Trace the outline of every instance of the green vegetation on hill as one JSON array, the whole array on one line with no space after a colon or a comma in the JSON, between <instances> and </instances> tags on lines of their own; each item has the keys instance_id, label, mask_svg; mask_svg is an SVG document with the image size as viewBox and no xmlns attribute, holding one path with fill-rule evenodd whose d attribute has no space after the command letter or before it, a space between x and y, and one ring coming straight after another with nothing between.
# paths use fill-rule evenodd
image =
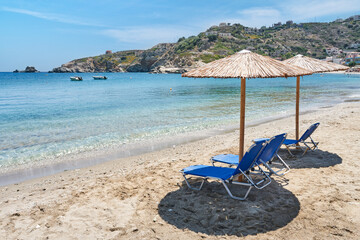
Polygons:
<instances>
[{"instance_id":1,"label":"green vegetation on hill","mask_svg":"<svg viewBox=\"0 0 360 240\"><path fill-rule=\"evenodd\" d=\"M259 54L266 55L283 60L299 54L321 59L327 57L326 48L336 47L342 49L347 49L351 44L359 42L360 36L360 21L355 21L348 19L341 22L319 23L309 23L285 25L274 27L263 27L260 29L246 27L240 24L235 24L223 26L214 26L196 36L184 37L180 38L177 43L159 44L150 49L144 51L140 50L123 51L93 57L77 59L61 67L75 68L86 64L86 71L155 71L161 67L176 68L190 68L196 66L201 62L207 63L235 53L243 49L248 49ZM223 36L227 34L231 36Z\"/></svg>"},{"instance_id":2,"label":"green vegetation on hill","mask_svg":"<svg viewBox=\"0 0 360 240\"><path fill-rule=\"evenodd\" d=\"M208 37L203 33L187 38L182 38L175 47L175 54L186 51L199 51L200 59L207 61L219 59L215 55L226 56L245 48L249 49L260 54L266 55L284 60L297 54L301 54L317 58L324 58L327 56L325 48L336 47L341 49L345 49L353 43L359 42L360 36L360 21L346 20L342 22L318 23L311 23L284 25L277 27L261 28L263 29L248 28L239 24L234 24L230 26L218 27L218 26L210 28L205 32L212 33ZM214 53L214 57L209 57L208 52L202 57L201 50ZM219 33L231 33L231 37L225 37L219 36ZM202 48L207 45L206 49Z\"/></svg>"}]
</instances>

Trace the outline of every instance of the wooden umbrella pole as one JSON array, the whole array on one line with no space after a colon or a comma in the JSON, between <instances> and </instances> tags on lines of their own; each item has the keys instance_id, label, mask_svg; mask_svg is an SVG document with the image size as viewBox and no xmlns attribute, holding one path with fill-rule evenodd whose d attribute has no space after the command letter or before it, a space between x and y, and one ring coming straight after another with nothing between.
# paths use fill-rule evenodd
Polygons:
<instances>
[{"instance_id":1,"label":"wooden umbrella pole","mask_svg":"<svg viewBox=\"0 0 360 240\"><path fill-rule=\"evenodd\" d=\"M244 154L244 140L245 122L245 102L246 84L246 80L245 78L241 78L241 87L240 106L240 128L239 147L239 162L240 162ZM237 181L241 182L244 181L243 175L239 175Z\"/></svg>"},{"instance_id":2,"label":"wooden umbrella pole","mask_svg":"<svg viewBox=\"0 0 360 240\"><path fill-rule=\"evenodd\" d=\"M296 140L300 139L299 138L299 109L300 93L300 76L297 76L296 93Z\"/></svg>"},{"instance_id":3,"label":"wooden umbrella pole","mask_svg":"<svg viewBox=\"0 0 360 240\"><path fill-rule=\"evenodd\" d=\"M240 132L239 155L239 161L241 160L244 153L244 140L245 122L245 102L246 84L246 80L245 78L241 78L241 88L240 107Z\"/></svg>"}]
</instances>

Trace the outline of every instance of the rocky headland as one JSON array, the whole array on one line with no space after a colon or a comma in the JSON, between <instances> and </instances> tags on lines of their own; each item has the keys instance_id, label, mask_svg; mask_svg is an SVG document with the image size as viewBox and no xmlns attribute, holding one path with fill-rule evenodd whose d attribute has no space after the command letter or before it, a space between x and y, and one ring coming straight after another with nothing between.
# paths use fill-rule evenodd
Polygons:
<instances>
[{"instance_id":1,"label":"rocky headland","mask_svg":"<svg viewBox=\"0 0 360 240\"><path fill-rule=\"evenodd\" d=\"M64 64L59 67L53 69L51 72L61 73L66 72L70 73L93 72L141 72L164 73L182 73L193 67L201 65L201 62L197 63L191 55L186 56L178 56L175 52L175 48L176 44L172 43L162 43L156 45L150 49L146 50L138 50L120 51L115 53L99 55L99 56L77 59Z\"/></svg>"}]
</instances>

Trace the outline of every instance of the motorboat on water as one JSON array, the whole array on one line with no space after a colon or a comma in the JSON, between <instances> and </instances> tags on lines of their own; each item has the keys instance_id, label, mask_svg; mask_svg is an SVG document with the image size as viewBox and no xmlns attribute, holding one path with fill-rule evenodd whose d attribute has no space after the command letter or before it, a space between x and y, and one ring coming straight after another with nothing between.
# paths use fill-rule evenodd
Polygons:
<instances>
[{"instance_id":1,"label":"motorboat on water","mask_svg":"<svg viewBox=\"0 0 360 240\"><path fill-rule=\"evenodd\" d=\"M70 77L71 81L82 81L83 80L82 77L78 76L73 76L75 77Z\"/></svg>"},{"instance_id":2,"label":"motorboat on water","mask_svg":"<svg viewBox=\"0 0 360 240\"><path fill-rule=\"evenodd\" d=\"M93 76L94 80L105 80L108 78L105 76Z\"/></svg>"}]
</instances>

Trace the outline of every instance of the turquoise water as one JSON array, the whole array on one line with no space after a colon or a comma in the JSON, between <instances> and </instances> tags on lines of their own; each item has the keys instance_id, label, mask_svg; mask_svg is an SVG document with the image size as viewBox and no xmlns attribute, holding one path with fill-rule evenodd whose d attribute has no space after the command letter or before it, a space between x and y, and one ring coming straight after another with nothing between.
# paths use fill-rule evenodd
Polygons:
<instances>
[{"instance_id":1,"label":"turquoise water","mask_svg":"<svg viewBox=\"0 0 360 240\"><path fill-rule=\"evenodd\" d=\"M169 141L178 136L195 134L200 131L214 129L239 124L239 101L240 83L239 79L195 79L183 78L179 75L165 74L129 73L106 73L107 81L92 80L93 73L76 74L83 77L84 81L80 82L69 81L74 74L22 73L0 73L0 171L5 172L13 168L39 166L58 162L92 157L107 160L121 155L120 151L130 151L125 146L140 146L145 142L155 145L162 139ZM296 78L283 79L276 78L274 79L247 79L246 123L294 114ZM350 98L360 98L360 77L340 74L317 74L304 77L301 81L301 110L305 111L335 104Z\"/></svg>"}]
</instances>

